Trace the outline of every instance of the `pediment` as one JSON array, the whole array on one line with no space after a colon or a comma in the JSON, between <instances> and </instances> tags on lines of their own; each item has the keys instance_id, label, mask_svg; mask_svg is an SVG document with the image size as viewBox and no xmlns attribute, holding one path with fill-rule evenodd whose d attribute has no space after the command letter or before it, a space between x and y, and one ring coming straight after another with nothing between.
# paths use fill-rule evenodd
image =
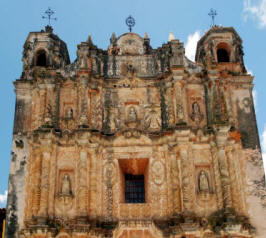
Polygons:
<instances>
[{"instance_id":1,"label":"pediment","mask_svg":"<svg viewBox=\"0 0 266 238\"><path fill-rule=\"evenodd\" d=\"M142 37L141 38L138 34L132 33L126 33L118 38L117 43L117 45L119 49L119 55L140 55L144 54L144 49L143 45L144 41Z\"/></svg>"}]
</instances>

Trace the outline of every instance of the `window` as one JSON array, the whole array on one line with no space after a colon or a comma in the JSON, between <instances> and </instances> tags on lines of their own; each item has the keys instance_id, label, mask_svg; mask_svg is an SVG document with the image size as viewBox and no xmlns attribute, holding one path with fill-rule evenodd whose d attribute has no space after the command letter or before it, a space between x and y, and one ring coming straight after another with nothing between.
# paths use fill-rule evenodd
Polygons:
<instances>
[{"instance_id":1,"label":"window","mask_svg":"<svg viewBox=\"0 0 266 238\"><path fill-rule=\"evenodd\" d=\"M36 66L43 66L43 67L47 66L46 54L44 50L41 50L37 52L36 57Z\"/></svg>"},{"instance_id":2,"label":"window","mask_svg":"<svg viewBox=\"0 0 266 238\"><path fill-rule=\"evenodd\" d=\"M229 62L229 55L227 51L228 50L222 49L218 49L217 52L217 59L219 63L222 62Z\"/></svg>"},{"instance_id":3,"label":"window","mask_svg":"<svg viewBox=\"0 0 266 238\"><path fill-rule=\"evenodd\" d=\"M144 175L139 175L125 174L125 202L128 203L145 203L145 190Z\"/></svg>"}]
</instances>

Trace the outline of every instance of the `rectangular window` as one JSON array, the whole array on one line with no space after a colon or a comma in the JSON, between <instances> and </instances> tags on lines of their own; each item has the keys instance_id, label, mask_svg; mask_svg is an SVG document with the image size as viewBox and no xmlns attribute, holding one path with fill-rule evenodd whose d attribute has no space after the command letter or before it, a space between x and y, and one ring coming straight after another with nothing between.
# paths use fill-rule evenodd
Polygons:
<instances>
[{"instance_id":1,"label":"rectangular window","mask_svg":"<svg viewBox=\"0 0 266 238\"><path fill-rule=\"evenodd\" d=\"M125 202L128 203L145 203L145 190L144 175L139 175L125 174Z\"/></svg>"}]
</instances>

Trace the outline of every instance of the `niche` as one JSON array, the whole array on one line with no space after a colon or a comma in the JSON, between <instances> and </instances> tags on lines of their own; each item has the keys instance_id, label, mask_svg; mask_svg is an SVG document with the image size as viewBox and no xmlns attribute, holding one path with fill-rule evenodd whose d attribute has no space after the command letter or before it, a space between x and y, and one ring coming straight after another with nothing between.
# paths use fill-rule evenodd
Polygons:
<instances>
[{"instance_id":1,"label":"niche","mask_svg":"<svg viewBox=\"0 0 266 238\"><path fill-rule=\"evenodd\" d=\"M229 46L225 43L220 43L217 47L217 59L218 63L229 62L230 62L230 53Z\"/></svg>"},{"instance_id":2,"label":"niche","mask_svg":"<svg viewBox=\"0 0 266 238\"><path fill-rule=\"evenodd\" d=\"M45 67L47 66L47 62L46 53L44 50L39 50L36 54L35 65L38 66Z\"/></svg>"}]
</instances>

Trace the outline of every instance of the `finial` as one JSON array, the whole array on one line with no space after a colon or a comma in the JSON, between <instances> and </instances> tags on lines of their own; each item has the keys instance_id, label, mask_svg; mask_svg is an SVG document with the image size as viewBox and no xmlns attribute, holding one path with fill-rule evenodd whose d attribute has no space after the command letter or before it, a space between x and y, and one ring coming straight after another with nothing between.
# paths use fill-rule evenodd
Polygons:
<instances>
[{"instance_id":1,"label":"finial","mask_svg":"<svg viewBox=\"0 0 266 238\"><path fill-rule=\"evenodd\" d=\"M175 40L175 38L173 32L170 32L169 35L168 40L169 42L173 40Z\"/></svg>"},{"instance_id":2,"label":"finial","mask_svg":"<svg viewBox=\"0 0 266 238\"><path fill-rule=\"evenodd\" d=\"M147 32L145 32L144 37L144 39L149 39Z\"/></svg>"},{"instance_id":3,"label":"finial","mask_svg":"<svg viewBox=\"0 0 266 238\"><path fill-rule=\"evenodd\" d=\"M110 39L110 43L113 44L114 44L116 40L116 36L114 32L113 32Z\"/></svg>"},{"instance_id":4,"label":"finial","mask_svg":"<svg viewBox=\"0 0 266 238\"><path fill-rule=\"evenodd\" d=\"M127 18L126 19L126 24L129 28L130 33L132 31L132 27L136 26L135 25L135 20L131 15Z\"/></svg>"},{"instance_id":5,"label":"finial","mask_svg":"<svg viewBox=\"0 0 266 238\"><path fill-rule=\"evenodd\" d=\"M214 23L215 18L217 15L216 9L215 11L213 8L211 8L209 13L207 14L212 18L212 22L211 26L212 28L215 24Z\"/></svg>"},{"instance_id":6,"label":"finial","mask_svg":"<svg viewBox=\"0 0 266 238\"><path fill-rule=\"evenodd\" d=\"M52 14L53 16L55 12L49 7L48 8L45 12L45 13L47 16L48 17L42 16L42 19L48 19L48 26L51 26L51 20L55 20L56 22L57 18L52 18Z\"/></svg>"},{"instance_id":7,"label":"finial","mask_svg":"<svg viewBox=\"0 0 266 238\"><path fill-rule=\"evenodd\" d=\"M93 45L93 44L92 40L91 35L89 35L87 41L89 45Z\"/></svg>"}]
</instances>

